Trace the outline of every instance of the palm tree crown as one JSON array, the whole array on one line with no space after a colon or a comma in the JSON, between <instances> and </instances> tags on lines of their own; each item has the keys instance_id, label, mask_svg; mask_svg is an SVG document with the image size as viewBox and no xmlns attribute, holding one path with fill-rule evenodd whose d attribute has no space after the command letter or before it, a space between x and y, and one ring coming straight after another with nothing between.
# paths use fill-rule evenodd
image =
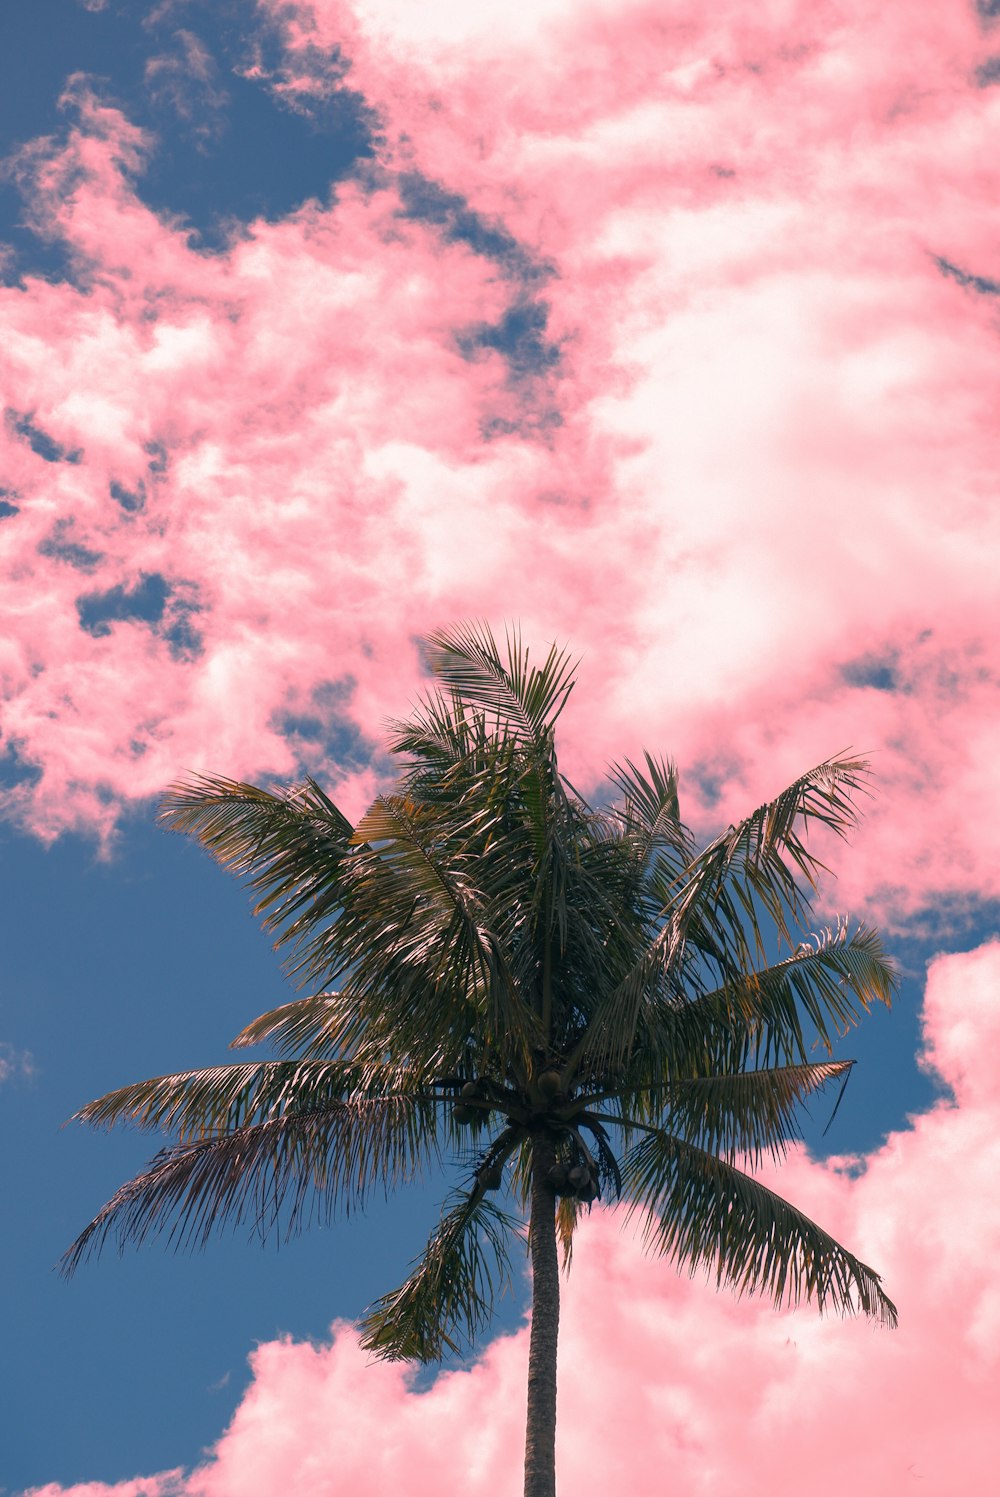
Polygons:
<instances>
[{"instance_id":1,"label":"palm tree crown","mask_svg":"<svg viewBox=\"0 0 1000 1497\"><path fill-rule=\"evenodd\" d=\"M474 1339L490 1319L498 1290L511 1279L510 1250L527 1214L534 1280L526 1494L554 1493L555 1353L558 1318L557 1236L567 1262L581 1211L603 1196L640 1213L649 1247L693 1271L708 1268L719 1284L895 1323L895 1310L872 1270L748 1172L766 1156L782 1156L801 1101L851 1066L831 1057L833 1042L876 1001L888 1003L896 980L873 929L843 925L801 941L820 864L806 844L810 823L847 835L867 766L854 758L829 759L699 851L679 817L675 767L653 756L611 767L615 802L590 806L559 771L553 729L573 685L573 662L556 647L536 666L514 632L502 648L482 626L442 630L427 641L427 661L438 685L390 735L402 774L353 827L314 780L278 793L212 776L175 785L162 802L163 823L196 837L220 863L245 878L305 995L253 1021L233 1045L270 1041L281 1058L160 1077L109 1093L76 1115L95 1125L127 1120L177 1139L111 1199L65 1255L67 1271L113 1234L122 1242L167 1229L175 1241L200 1241L225 1221L295 1232L315 1217L334 1218L415 1177L456 1150L469 1170L405 1283L372 1305L361 1324L362 1344L383 1357L431 1360ZM767 966L765 935L789 953Z\"/></svg>"}]
</instances>

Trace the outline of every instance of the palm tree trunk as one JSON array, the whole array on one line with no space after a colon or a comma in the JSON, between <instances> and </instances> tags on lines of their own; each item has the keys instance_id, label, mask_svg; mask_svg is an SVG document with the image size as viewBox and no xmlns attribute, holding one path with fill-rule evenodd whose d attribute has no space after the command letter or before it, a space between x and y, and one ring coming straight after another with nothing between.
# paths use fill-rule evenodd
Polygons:
<instances>
[{"instance_id":1,"label":"palm tree trunk","mask_svg":"<svg viewBox=\"0 0 1000 1497\"><path fill-rule=\"evenodd\" d=\"M532 1269L532 1310L529 1355L524 1497L555 1497L555 1444L557 1352L559 1312L559 1273L555 1224L556 1195L546 1176L556 1157L551 1136L539 1131L532 1139L531 1207L529 1241Z\"/></svg>"}]
</instances>

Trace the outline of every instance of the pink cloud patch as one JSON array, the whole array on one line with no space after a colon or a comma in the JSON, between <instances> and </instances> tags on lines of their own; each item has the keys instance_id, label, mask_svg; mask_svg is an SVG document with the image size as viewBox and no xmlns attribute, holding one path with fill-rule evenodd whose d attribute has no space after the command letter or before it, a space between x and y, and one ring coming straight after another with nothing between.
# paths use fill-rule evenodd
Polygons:
<instances>
[{"instance_id":1,"label":"pink cloud patch","mask_svg":"<svg viewBox=\"0 0 1000 1497\"><path fill-rule=\"evenodd\" d=\"M816 1497L837 1497L846 1488L862 1497L905 1497L919 1480L928 1493L990 1491L995 1467L995 1393L1000 1367L1000 1303L993 1266L1000 1244L1000 1206L994 1186L1000 1167L1000 1098L993 1061L1000 1038L1000 944L993 942L967 954L937 958L929 968L924 1016L926 1056L949 1093L869 1156L818 1163L799 1150L771 1181L880 1270L901 1314L898 1332L881 1332L862 1322L820 1319L807 1309L780 1314L675 1274L671 1267L642 1254L637 1238L611 1212L597 1211L582 1229L563 1306L558 1459L562 1486L589 1497L610 1488L657 1491L666 1471L679 1491L796 1497L806 1469ZM32 1497L213 1497L273 1497L288 1491L377 1497L398 1490L416 1496L460 1489L474 1497L514 1497L519 1490L527 1332L496 1339L469 1369L443 1374L427 1392L414 1392L404 1368L367 1363L349 1326L339 1325L327 1346L278 1341L261 1345L252 1356L253 1383L207 1462L182 1480L176 1473L117 1485L37 1488Z\"/></svg>"},{"instance_id":2,"label":"pink cloud patch","mask_svg":"<svg viewBox=\"0 0 1000 1497\"><path fill-rule=\"evenodd\" d=\"M519 618L529 639L562 638L585 655L577 704L566 720L565 763L577 779L594 784L607 757L651 745L680 759L692 821L727 820L846 744L874 754L882 794L847 871L844 898L902 919L934 901L1000 896L996 548L997 399L998 88L983 86L993 40L971 6L780 5L715 7L552 0L515 15L508 6L319 0L311 7L261 6L284 17L284 59L251 75L299 107L339 84L338 46L351 62L346 81L377 111L385 141L376 170L275 223L257 222L223 254L198 255L179 226L148 210L136 189L152 142L78 77L69 87L66 137L33 143L17 162L39 230L61 241L78 268L76 286L34 279L0 290L7 416L0 454L12 514L0 520L0 732L28 775L5 796L8 812L41 837L73 826L108 834L121 810L187 769L289 777L305 767L330 777L353 810L373 791L380 720L404 708L419 679L413 637L455 617Z\"/></svg>"}]
</instances>

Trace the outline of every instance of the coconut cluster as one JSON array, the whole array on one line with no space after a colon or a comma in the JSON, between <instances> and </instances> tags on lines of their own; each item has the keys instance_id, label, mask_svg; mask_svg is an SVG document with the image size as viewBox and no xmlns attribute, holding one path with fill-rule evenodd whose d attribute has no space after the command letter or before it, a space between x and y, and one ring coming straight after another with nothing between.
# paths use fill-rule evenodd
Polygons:
<instances>
[{"instance_id":1,"label":"coconut cluster","mask_svg":"<svg viewBox=\"0 0 1000 1497\"><path fill-rule=\"evenodd\" d=\"M546 1177L548 1182L554 1189L557 1195L574 1198L585 1204L590 1204L600 1197L600 1186L596 1162L591 1158L578 1157L576 1162L558 1161L548 1170Z\"/></svg>"},{"instance_id":2,"label":"coconut cluster","mask_svg":"<svg viewBox=\"0 0 1000 1497\"><path fill-rule=\"evenodd\" d=\"M466 1083L462 1086L459 1098L452 1107L452 1116L455 1122L461 1125L468 1125L485 1119L486 1115L483 1108L473 1105L474 1100L480 1100L488 1096L489 1084L483 1077Z\"/></svg>"}]
</instances>

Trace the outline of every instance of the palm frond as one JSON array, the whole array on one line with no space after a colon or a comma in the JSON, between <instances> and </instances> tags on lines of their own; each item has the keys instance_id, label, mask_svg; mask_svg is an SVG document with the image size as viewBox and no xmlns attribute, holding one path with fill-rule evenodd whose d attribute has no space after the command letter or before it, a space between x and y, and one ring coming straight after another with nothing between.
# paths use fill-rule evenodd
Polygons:
<instances>
[{"instance_id":1,"label":"palm frond","mask_svg":"<svg viewBox=\"0 0 1000 1497\"><path fill-rule=\"evenodd\" d=\"M357 825L353 839L356 845L366 843L375 849L384 869L392 871L394 904L405 904L410 910L405 938L405 959L410 975L419 977L426 998L419 1022L431 1022L426 1010L437 993L453 1009L456 997L478 1015L485 1037L495 1044L516 1039L524 1052L538 1039L533 1013L521 997L507 962L502 942L488 920L489 911L473 859L465 853L440 851L440 824L433 814L402 796L379 797ZM387 942L383 956L391 955L391 943ZM385 894L380 888L378 897L385 903Z\"/></svg>"},{"instance_id":2,"label":"palm frond","mask_svg":"<svg viewBox=\"0 0 1000 1497\"><path fill-rule=\"evenodd\" d=\"M558 1198L556 1209L556 1234L562 1253L562 1264L564 1272L568 1274L572 1265L572 1258L575 1232L579 1223L580 1209L580 1202L572 1196L565 1195Z\"/></svg>"},{"instance_id":3,"label":"palm frond","mask_svg":"<svg viewBox=\"0 0 1000 1497\"><path fill-rule=\"evenodd\" d=\"M812 892L826 867L809 849L807 839L811 827L820 826L844 839L856 825L860 814L853 795L866 792L869 767L865 760L835 757L824 761L714 840L693 860L669 906L670 922L683 934L694 916L704 921L707 911L718 910L716 925L725 926L726 944L740 966L753 965L765 949L759 914L761 909L773 924L779 939L793 944L793 926L800 928L810 909Z\"/></svg>"},{"instance_id":4,"label":"palm frond","mask_svg":"<svg viewBox=\"0 0 1000 1497\"><path fill-rule=\"evenodd\" d=\"M744 971L722 986L685 1001L649 1001L643 1012L641 1028L646 1045L645 1058L666 1077L696 1073L731 1073L751 1063L765 1066L789 1062L806 1064L817 1045L830 1056L836 1040L844 1037L877 1002L889 1007L899 982L895 966L886 956L877 930L860 924L852 933L844 923L800 943L791 956L759 971Z\"/></svg>"},{"instance_id":5,"label":"palm frond","mask_svg":"<svg viewBox=\"0 0 1000 1497\"><path fill-rule=\"evenodd\" d=\"M888 1004L898 982L875 931L863 926L848 940L846 924L816 937L813 943L799 942L791 958L761 972L756 968L763 939L752 898L770 876L774 881L765 907L780 937L793 945L787 914L803 910L791 871L762 873L756 861L784 864L780 850L747 853L750 843L767 840L768 807L761 808L737 833L717 842L698 858L659 928L614 993L608 994L593 1018L579 1058L623 1064L638 1039L659 1027L660 1014L682 1027L687 1018L684 1001L663 1001L663 989L675 995L700 983L691 961L708 951L723 979L701 1013L691 1003L687 1019L694 1024L705 1020L717 994L725 994L731 1020L757 1007L756 997L783 998L783 1021L771 1020L775 1059L790 1044L803 1053L800 1007L825 1049L877 1001ZM729 843L742 850L732 865L725 861ZM773 819L776 838L787 817L787 810ZM793 863L809 861L797 844Z\"/></svg>"},{"instance_id":6,"label":"palm frond","mask_svg":"<svg viewBox=\"0 0 1000 1497\"><path fill-rule=\"evenodd\" d=\"M631 836L640 865L644 865L657 853L666 854L658 875L658 883L670 884L690 861L694 851L693 840L680 819L677 768L672 762L644 752L645 771L629 760L609 765L608 776L623 797L622 803L614 808L614 813L627 833Z\"/></svg>"},{"instance_id":7,"label":"palm frond","mask_svg":"<svg viewBox=\"0 0 1000 1497\"><path fill-rule=\"evenodd\" d=\"M159 1076L118 1088L91 1102L74 1114L72 1120L103 1128L124 1122L144 1131L156 1130L176 1134L180 1143L218 1134L256 1122L340 1102L405 1097L434 1101L411 1066L386 1063L377 1068L311 1057L292 1060L238 1063Z\"/></svg>"},{"instance_id":8,"label":"palm frond","mask_svg":"<svg viewBox=\"0 0 1000 1497\"><path fill-rule=\"evenodd\" d=\"M663 1119L665 1128L712 1153L729 1159L746 1158L755 1168L766 1155L780 1161L791 1141L799 1137L798 1112L804 1102L833 1079L845 1080L855 1062L846 1060L736 1071L731 1074L715 1074L676 1081L632 1095L625 1092L619 1097L622 1119L631 1116L645 1123L655 1118Z\"/></svg>"},{"instance_id":9,"label":"palm frond","mask_svg":"<svg viewBox=\"0 0 1000 1497\"><path fill-rule=\"evenodd\" d=\"M418 1178L433 1149L433 1103L398 1097L375 1101L334 1102L235 1128L217 1137L206 1137L167 1147L154 1157L147 1169L122 1186L72 1244L61 1261L66 1276L114 1235L121 1251L129 1241L139 1245L149 1237L165 1233L173 1247L203 1246L214 1229L247 1224L264 1240L284 1218L286 1239L300 1232L315 1219L326 1221L364 1206L375 1189L387 1193L401 1183Z\"/></svg>"},{"instance_id":10,"label":"palm frond","mask_svg":"<svg viewBox=\"0 0 1000 1497\"><path fill-rule=\"evenodd\" d=\"M430 634L425 641L432 674L457 693L464 705L484 710L538 744L549 734L572 689L575 663L567 653L552 645L541 667L531 665L529 648L523 646L517 629L507 630L507 658L504 662L490 628L485 623L450 627Z\"/></svg>"},{"instance_id":11,"label":"palm frond","mask_svg":"<svg viewBox=\"0 0 1000 1497\"><path fill-rule=\"evenodd\" d=\"M626 1195L631 1199L629 1215L644 1211L646 1245L694 1273L702 1269L713 1272L717 1285L728 1284L739 1294L764 1292L777 1307L812 1300L821 1312L861 1313L893 1327L898 1313L882 1289L879 1276L790 1203L730 1163L662 1129L649 1129L643 1140L624 1158L622 1168Z\"/></svg>"},{"instance_id":12,"label":"palm frond","mask_svg":"<svg viewBox=\"0 0 1000 1497\"><path fill-rule=\"evenodd\" d=\"M232 1049L245 1048L271 1042L280 1054L289 1055L308 1053L311 1059L335 1059L343 1054L342 1032L352 1013L344 997L340 992L323 992L295 999L266 1012L247 1025L229 1044Z\"/></svg>"},{"instance_id":13,"label":"palm frond","mask_svg":"<svg viewBox=\"0 0 1000 1497\"><path fill-rule=\"evenodd\" d=\"M423 1362L439 1360L447 1349L457 1353L491 1321L496 1300L512 1283L508 1243L519 1224L476 1187L470 1192L453 1192L451 1209L446 1209L423 1254L402 1286L377 1300L360 1323L361 1346L386 1360L413 1359Z\"/></svg>"},{"instance_id":14,"label":"palm frond","mask_svg":"<svg viewBox=\"0 0 1000 1497\"><path fill-rule=\"evenodd\" d=\"M343 876L341 867L350 850L351 823L312 778L278 793L218 776L196 776L172 786L162 798L158 818L163 826L193 836L222 866L243 879L259 898L254 911L267 929L277 934L276 945L291 944L294 953L318 928L335 919L341 907Z\"/></svg>"}]
</instances>

